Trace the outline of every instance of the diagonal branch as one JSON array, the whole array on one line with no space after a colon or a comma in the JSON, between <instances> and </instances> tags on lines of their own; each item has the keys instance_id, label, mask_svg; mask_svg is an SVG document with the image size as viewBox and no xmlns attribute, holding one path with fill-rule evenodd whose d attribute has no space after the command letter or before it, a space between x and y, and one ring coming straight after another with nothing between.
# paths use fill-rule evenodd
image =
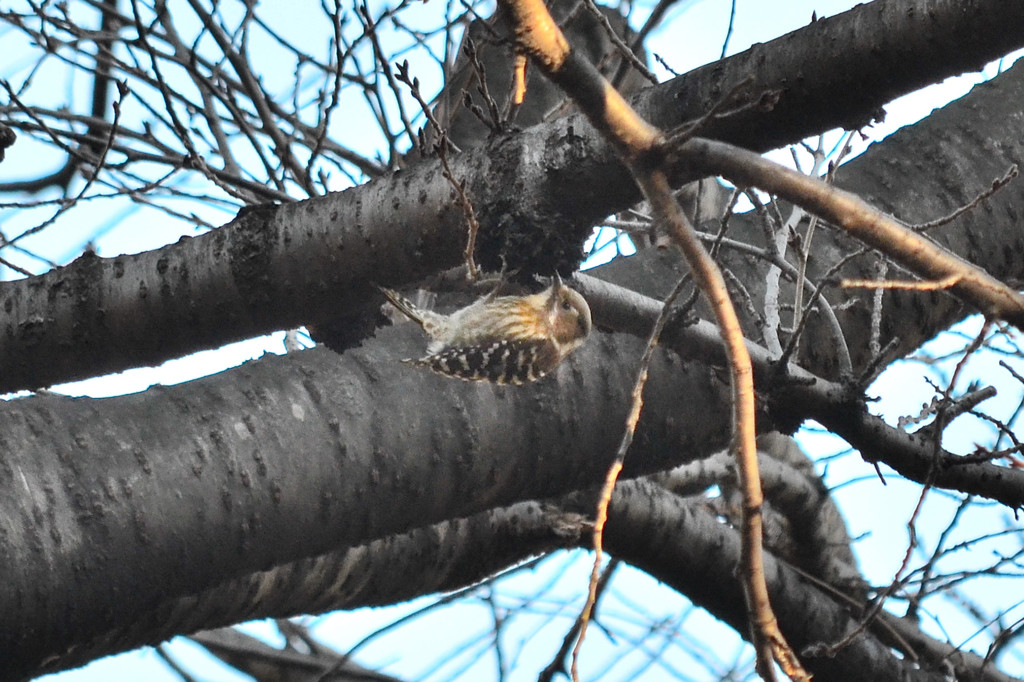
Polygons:
<instances>
[{"instance_id":1,"label":"diagonal branch","mask_svg":"<svg viewBox=\"0 0 1024 682\"><path fill-rule=\"evenodd\" d=\"M784 167L757 154L725 143L696 138L687 142L678 149L680 156L704 172L721 175L739 185L754 186L782 197L841 227L862 242L886 254L924 279L943 282L945 288L989 317L1003 319L1024 330L1024 296L987 273L913 230L882 214L857 196L811 177Z\"/></svg>"},{"instance_id":2,"label":"diagonal branch","mask_svg":"<svg viewBox=\"0 0 1024 682\"><path fill-rule=\"evenodd\" d=\"M287 206L266 206L247 211L214 232L154 251L110 259L89 257L39 277L0 284L10 331L0 337L0 391L30 388L147 365L246 338L327 318L362 306L368 293L360 285L371 279L398 285L460 263L464 245L464 213L434 199L448 192L437 163L428 161L400 175L386 176L355 188ZM952 63L931 59L935 72L898 71L870 84L880 89L857 94L872 105L978 61L1003 54L1009 39L1024 44L1024 30L1012 30L1024 21L1024 5L986 2L970 13L959 11L943 21L918 9L894 17L875 11L891 3L875 2L804 29L645 92L638 102L661 125L677 125L697 117L702 95L755 72L752 93L777 88L783 68L796 68L821 41L850 23L890 44L898 27L918 36L905 22L926 21L941 44L961 44ZM589 226L640 199L635 183L609 150L576 115L505 137L492 151L479 147L452 159L453 173L468 182L484 230L507 216L510 187L525 200L515 209L520 222L543 224L554 216L562 230L567 209L574 220ZM920 196L934 197L936 186L961 181L950 177L950 155L962 154L964 142L934 133L958 122L997 115L1001 128L986 122L985 158L1004 170L1024 149L1004 119L1018 114L1023 66L1012 69L901 135L893 136L863 155L885 165L895 138L903 137L916 153L925 145L936 162L924 172L907 173L904 192L892 197L886 211L912 211ZM704 131L761 150L839 125L842 118L828 106L837 93L831 80L804 79L770 111L747 110L735 117L743 126L723 127L728 119L710 121ZM818 59L836 74L846 73L845 61L868 59L859 43L839 56L827 51ZM1021 194L1012 186L988 201L995 215L1012 216ZM1015 273L1021 259L1001 259L996 245L974 259L991 258L991 267ZM929 329L949 322L949 304L932 306ZM984 234L961 239L958 225L957 252L986 243ZM695 173L680 166L672 182L694 181ZM558 153L560 140L573 139L576 155ZM272 198L263 185L247 181L246 190ZM980 27L995 29L981 45L973 39ZM69 295L49 300L45 292L58 287ZM869 190L874 172L853 180ZM917 70L927 62L901 52ZM868 347L852 338L851 355ZM168 292L159 303L145 292ZM681 92L695 93L696 102L678 98ZM104 319L96 318L96 308L108 309ZM24 130L24 121L11 120L12 127ZM977 160L976 172L984 174L987 167ZM262 255L253 262L255 244Z\"/></svg>"},{"instance_id":3,"label":"diagonal branch","mask_svg":"<svg viewBox=\"0 0 1024 682\"><path fill-rule=\"evenodd\" d=\"M56 666L85 661L99 649L129 640L137 647L136 616L163 600L197 592L227 578L526 499L559 495L599 483L620 441L634 368L628 363L601 362L601 356L630 358L642 351L642 343L625 335L596 334L546 380L512 392L498 386L450 381L397 362L421 344L417 331L406 325L379 330L376 337L340 356L323 348L264 359L187 384L102 400L74 399L53 394L0 403L0 431L5 467L17 475L0 477L0 552L5 589L0 590L0 651L4 652L4 672L13 679L52 657ZM660 353L644 393L649 403L637 432L642 448L629 464L633 476L667 468L725 447L728 437L726 394L680 407L675 397L714 389L705 369L675 367ZM201 618L203 613L177 613L171 622ZM431 443L430 451L452 455L433 457L414 443ZM114 622L124 624L114 639L105 637ZM402 585L410 581L401 570L390 575ZM380 428L400 416L401 428Z\"/></svg>"},{"instance_id":4,"label":"diagonal branch","mask_svg":"<svg viewBox=\"0 0 1024 682\"><path fill-rule=\"evenodd\" d=\"M693 230L672 193L659 151L665 141L660 131L641 119L590 63L574 54L541 0L506 0L505 5L510 11L518 44L544 71L546 75L569 94L591 122L616 149L633 174L660 222L667 228L684 255L699 289L709 300L721 331L732 378L734 439L743 496L743 584L759 672L764 679L774 680L773 660L777 660L791 679L810 679L780 631L769 600L762 557L762 494L757 467L753 373L740 322L730 299L723 276ZM598 509L598 526L595 531L595 552L600 557L601 521L605 516L611 491L606 490ZM592 588L580 634L580 643L585 633L586 617L595 595ZM574 652L573 679L577 678Z\"/></svg>"},{"instance_id":5,"label":"diagonal branch","mask_svg":"<svg viewBox=\"0 0 1024 682\"><path fill-rule=\"evenodd\" d=\"M883 462L908 479L995 500L1012 509L1024 507L1024 470L999 466L986 462L972 461L936 446L934 440L893 427L865 409L863 397L852 393L850 387L829 381L794 365L786 367L786 384L773 389L768 396L769 414L778 422L792 426L806 419L814 419L858 450L867 462ZM577 275L575 285L586 297L599 325L646 339L662 307L659 301L587 275ZM682 329L666 329L664 344L684 356L715 364L723 361L719 330L709 322L699 321ZM753 362L755 381L767 389L777 382L779 368L766 348L747 341L747 348Z\"/></svg>"}]
</instances>

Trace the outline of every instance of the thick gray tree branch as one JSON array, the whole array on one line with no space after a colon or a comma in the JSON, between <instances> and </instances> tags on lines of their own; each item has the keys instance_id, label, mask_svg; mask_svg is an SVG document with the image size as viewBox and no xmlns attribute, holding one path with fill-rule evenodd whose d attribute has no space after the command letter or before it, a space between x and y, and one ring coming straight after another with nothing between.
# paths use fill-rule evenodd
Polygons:
<instances>
[{"instance_id":1,"label":"thick gray tree branch","mask_svg":"<svg viewBox=\"0 0 1024 682\"><path fill-rule=\"evenodd\" d=\"M515 390L448 381L395 362L417 351L422 341L409 326L381 331L378 338L341 356L322 350L269 358L191 384L102 401L45 396L4 403L0 423L4 453L1 552L8 558L1 612L10 618L0 652L34 674L48 655L76 643L75 653L54 662L63 666L206 625L244 619L277 608L281 616L320 602L328 609L353 587L338 583L330 561L297 564L285 590L268 589L283 578L256 582L260 589L220 594L215 604L186 602L154 612L169 596L191 594L229 578L443 519L597 483L618 444L638 342L599 334L546 384ZM728 441L726 388L709 379L703 363L680 364L669 356L655 368L646 396L645 418L630 458L635 473L705 456ZM400 592L360 578L353 585L363 604L405 598L452 583L416 584L399 570ZM974 470L1012 477L1016 472L978 464L950 468L949 476L969 476ZM704 322L695 329L707 338L696 342L721 353L716 331ZM922 442L917 455L925 466L934 450ZM425 579L452 576L427 570ZM702 396L700 401L678 399L680 395ZM1024 489L1007 478L1008 489ZM20 639L30 631L48 634ZM254 604L243 595L261 595Z\"/></svg>"},{"instance_id":2,"label":"thick gray tree branch","mask_svg":"<svg viewBox=\"0 0 1024 682\"><path fill-rule=\"evenodd\" d=\"M366 333L368 280L391 284L411 281L459 262L464 238L463 217L435 163L426 163L408 172L383 178L351 190L291 205L253 207L217 231L151 252L108 259L87 255L70 265L38 277L0 284L7 322L0 340L1 391L33 388L149 364L270 331L339 317L363 322L346 342L355 342ZM1000 56L1024 43L1024 8L988 0L969 12L950 0L912 3L879 0L739 55L716 66L650 90L641 112L662 126L691 120L713 103L699 93L726 90L748 73L762 73L764 64L790 63L796 70L767 72L749 88L753 94L777 89L813 61L828 78L795 80L806 87L784 89L771 111L745 113L719 131L713 127L701 132L762 151L843 124L849 114L824 105L836 96L835 73L847 73L852 60L878 58L880 44L898 50L900 68L858 89L871 111L893 97ZM464 178L483 227L481 263L497 268L503 231L510 225L532 225L551 238L532 265L544 271L581 244L591 224L639 199L630 176L584 120L577 115L502 138L452 160L455 177ZM905 36L925 32L932 44L958 44L958 50L941 60L912 59L902 52ZM877 36L843 51L821 51L819 45L834 31L848 31L857 25L856 34ZM903 69L907 63L931 65L931 70ZM894 5L903 14L897 23L889 12ZM723 79L721 69L738 74L736 80ZM681 171L678 182L696 179ZM898 22L922 21L915 29ZM904 33L889 33L898 23Z\"/></svg>"},{"instance_id":3,"label":"thick gray tree branch","mask_svg":"<svg viewBox=\"0 0 1024 682\"><path fill-rule=\"evenodd\" d=\"M577 495L553 501L563 509L536 502L525 502L292 563L221 583L196 595L166 600L153 610L138 613L133 622L113 630L61 661L65 664L163 639L172 635L253 618L267 618L393 603L430 593L455 591L485 579L511 565L557 548L588 544L584 520L592 511L592 496ZM647 569L658 566L656 575L684 594L696 594L696 602L729 623L741 617L743 606L735 577L720 567L736 560L739 539L735 530L722 523L700 502L687 502L646 482L624 482L616 492L609 524L609 551ZM982 672L982 658L968 652L952 656L949 648L908 625L887 621L883 627L856 639L833 659L810 659L811 670L832 680L893 679L934 680L927 667L952 665L968 678L1005 682L1012 679L990 668ZM767 561L773 598L792 616L782 624L806 645L837 639L855 622L846 610L850 604L809 586L784 562L770 556ZM888 649L896 625L900 635L894 646L915 642L903 655L922 661L923 671L896 659Z\"/></svg>"},{"instance_id":4,"label":"thick gray tree branch","mask_svg":"<svg viewBox=\"0 0 1024 682\"><path fill-rule=\"evenodd\" d=\"M755 45L741 55L709 64L633 99L639 115L666 130L698 118L733 87L752 75L755 80L747 90L747 101L765 98L771 109L766 115L753 110L710 122L699 134L759 152L781 147L807 137L809 128L818 132L834 128L858 129L884 116L884 105L897 97L958 73L980 70L985 64L1022 46L1019 36L1024 29L1024 10L995 0L875 0L835 16L813 22L806 27L766 43Z\"/></svg>"},{"instance_id":5,"label":"thick gray tree branch","mask_svg":"<svg viewBox=\"0 0 1024 682\"><path fill-rule=\"evenodd\" d=\"M567 524L551 517L538 502L524 502L423 528L240 576L184 596L164 599L151 607L135 614L131 622L112 627L58 662L61 667L71 667L99 656L127 650L175 636L256 619L289 617L304 614L317 614L335 610L388 605L439 592L451 592L479 582L530 557L573 544L583 529L578 526L567 528L569 536L557 529Z\"/></svg>"},{"instance_id":6,"label":"thick gray tree branch","mask_svg":"<svg viewBox=\"0 0 1024 682\"><path fill-rule=\"evenodd\" d=\"M836 185L867 199L874 206L908 224L917 225L942 217L971 202L1016 164L1024 164L1024 142L1017 133L1024 125L1024 67L1023 63L1010 69L912 126L900 130L843 165L836 172ZM980 205L926 235L935 242L1019 289L1024 283L1024 239L1018 207L1024 203L1024 182L1015 179ZM833 280L824 290L852 356L854 373L859 375L872 360L869 344L874 291L839 286L838 278L873 279L882 256L872 250L846 263L837 273L829 270L841 260L863 247L843 232L826 226L815 233L806 277L816 284L829 274ZM882 347L896 340L884 364L919 347L939 331L972 312L945 291L888 291L884 294L880 319ZM649 296L662 299L682 273L675 259L648 252L610 264L608 278ZM796 363L816 374L833 380L842 379L832 347L835 333L828 322L813 312L804 336L816 342L801 344ZM764 308L763 282L769 263L725 246L718 256L724 267L741 276L756 309ZM728 238L763 251L763 229L753 213L731 217ZM792 282L783 280L783 300L793 300ZM753 320L746 320L749 339L759 338ZM901 270L892 276L905 277Z\"/></svg>"},{"instance_id":7,"label":"thick gray tree branch","mask_svg":"<svg viewBox=\"0 0 1024 682\"><path fill-rule=\"evenodd\" d=\"M640 341L621 335L597 335L549 380L522 388L457 382L399 363L423 346L416 329L409 325L380 331L377 338L340 356L323 348L264 360L188 384L103 400L40 396L0 404L0 556L4 556L0 615L0 656L12 678L38 671L42 662L89 643L172 596L191 594L229 578L432 523L531 498L556 495L598 483L617 448L629 403L633 359L639 354ZM679 404L678 395L713 395L718 384L708 369L666 356L656 366L646 392L648 404L630 459L634 474L666 468L722 448L728 440L728 424L703 415L710 402ZM728 414L728 395L720 385L717 414Z\"/></svg>"},{"instance_id":8,"label":"thick gray tree branch","mask_svg":"<svg viewBox=\"0 0 1024 682\"><path fill-rule=\"evenodd\" d=\"M608 551L665 582L742 633L747 615L736 575L721 568L739 563L740 541L738 534L700 506L689 504L643 482L633 482L619 491L613 501L607 532ZM816 656L810 646L838 641L857 626L856 616L807 583L801 574L768 553L765 562L765 571L774 610L787 639L801 652L802 661L818 680L947 680L945 671L934 668L948 665L943 658L927 660L930 651L907 651L903 661L893 656L886 645L870 634L863 634L832 656ZM964 664L957 672L965 675L964 679L1009 680L1007 676L994 672L989 679L983 674L981 657L966 655L962 661L950 660L949 665ZM585 510L589 503L583 499L569 510ZM703 550L690 553L696 546Z\"/></svg>"},{"instance_id":9,"label":"thick gray tree branch","mask_svg":"<svg viewBox=\"0 0 1024 682\"><path fill-rule=\"evenodd\" d=\"M867 412L859 387L829 381L791 365L785 375L779 375L775 361L763 347L747 342L754 368L755 384L764 395L769 416L775 423L795 427L805 419L814 419L858 449L867 462L884 462L907 479L994 499L1014 509L1024 507L1024 470L982 462L967 462L938 445L934 438L910 433L888 425L883 419ZM585 275L579 277L579 287L588 298L597 319L620 331L627 331L642 338L648 335L661 309L661 302ZM693 324L672 326L663 333L662 342L685 358L712 364L725 362L717 328L704 320Z\"/></svg>"},{"instance_id":10,"label":"thick gray tree branch","mask_svg":"<svg viewBox=\"0 0 1024 682\"><path fill-rule=\"evenodd\" d=\"M593 511L593 495L577 494L547 504L525 502L292 564L224 583L194 597L168 602L120 635L119 648L140 643L140 630L155 638L189 630L196 623L212 626L246 618L274 617L391 603L434 592L449 592L472 585L516 563L560 547L588 546L588 534L584 521ZM609 551L655 574L666 582L742 632L742 600L734 574L721 568L737 561L739 537L737 531L715 517L702 500L684 500L646 481L629 481L618 486L609 520ZM970 652L954 652L948 645L931 639L910 624L883 616L883 621L839 651L835 658L809 657L808 663L814 673L840 682L864 680L934 680L943 670L954 669L962 678L1003 682L1013 679L984 664L981 657ZM806 583L786 562L769 555L767 562L772 598L788 616L782 626L804 646L838 640L856 624L855 614L866 605L856 600L841 600ZM890 646L902 651L904 661L893 656Z\"/></svg>"}]
</instances>

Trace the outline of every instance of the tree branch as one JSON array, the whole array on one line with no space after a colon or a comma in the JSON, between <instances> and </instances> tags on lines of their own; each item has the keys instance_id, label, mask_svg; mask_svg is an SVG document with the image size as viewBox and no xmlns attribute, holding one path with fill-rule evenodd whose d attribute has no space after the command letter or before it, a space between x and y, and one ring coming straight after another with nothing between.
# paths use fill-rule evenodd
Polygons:
<instances>
[{"instance_id":1,"label":"tree branch","mask_svg":"<svg viewBox=\"0 0 1024 682\"><path fill-rule=\"evenodd\" d=\"M131 630L137 615L170 597L194 593L229 578L446 519L463 516L523 499L556 495L600 481L617 448L630 399L631 365L604 361L601 356L636 357L643 344L628 337L596 334L547 380L524 388L455 382L398 362L422 344L417 330L407 325L381 330L376 338L340 356L324 348L269 358L186 384L101 401L46 395L0 403L0 445L5 455L0 475L0 545L6 589L0 591L0 650L11 678L36 670L47 659L86 661L93 641L119 622ZM714 403L719 414L728 414L727 396L679 408L677 395L710 393L716 384L704 367L679 368L659 353L645 392L648 402L627 474L635 475L673 466L725 446L729 424L707 418L702 411ZM382 428L401 418L401 428Z\"/></svg>"},{"instance_id":2,"label":"tree branch","mask_svg":"<svg viewBox=\"0 0 1024 682\"><path fill-rule=\"evenodd\" d=\"M270 331L331 318L346 310L357 320L369 293L363 284L388 272L384 285L410 282L461 261L462 213L448 203L434 163L428 162L404 173L294 206L264 207L240 217L215 232L152 252L113 259L86 258L40 277L0 284L11 332L0 337L0 365L7 368L0 382L2 392L30 388L151 364ZM568 117L504 139L499 145L457 156L452 161L455 176L466 179L485 230L505 224L511 214L517 223L541 226L554 222L563 234L569 224L581 243L591 224L639 199L635 185L607 148L579 117ZM803 81L806 113L798 122L771 112L746 112L742 129L717 129L725 139L742 144L753 129L765 138L754 149L792 141L838 124L837 113L819 104L835 96L832 80ZM1008 37L1024 42L1024 31L1010 31L1023 8L980 4L978 12L955 12L955 21L937 23L951 31L945 43L966 46L962 54L978 60L978 51L1002 49ZM780 64L789 53L805 55L832 30L832 22L870 15L886 3L875 3L807 28L719 64L726 72L751 73L766 50L780 50L763 63ZM720 83L717 73L702 69L644 94L641 111L663 126L666 114L688 121L697 109L682 109L678 95L683 90L699 93ZM922 75L915 72L913 82L891 76L872 97L883 98L916 86ZM1004 139L989 142L1005 155L1019 154L1020 141L1003 125ZM977 22L1001 24L982 46L972 48ZM1020 98L989 94L990 110L1004 110ZM986 108L963 109L951 104L949 117L982 116ZM1001 261L997 267L972 256L999 277L1019 263ZM752 93L773 88L771 78L754 82ZM1004 191L990 202L1016 202L1015 193ZM49 301L44 291L65 291L67 295ZM697 178L680 171L673 180L683 182ZM573 138L572 154L556 141ZM509 206L510 188L524 203ZM949 170L938 161L929 169L937 174ZM919 170L903 180L929 180ZM210 272L197 272L194 263L210 264ZM927 77L941 79L948 71L938 70ZM906 12L905 22L926 14ZM871 25L883 35L893 27ZM1018 66L995 80L1005 82Z\"/></svg>"},{"instance_id":3,"label":"tree branch","mask_svg":"<svg viewBox=\"0 0 1024 682\"><path fill-rule=\"evenodd\" d=\"M734 445L742 491L743 550L741 561L752 641L757 655L757 670L764 679L775 680L773 661L777 661L787 675L796 680L811 679L779 630L764 580L762 556L762 511L763 497L757 465L753 374L740 323L729 296L721 271L703 246L670 190L660 153L666 141L659 130L640 118L591 64L574 53L540 0L506 0L519 46L539 65L548 77L565 90L593 124L616 149L636 179L661 226L668 231L686 259L698 289L708 299L721 332L731 376ZM590 597L583 611L579 641L573 655L572 678L577 681L576 664L591 608L595 598L597 562L601 554L601 535L614 483L625 452L621 452L611 471L598 508L594 534L595 568L592 573ZM626 428L631 431L642 403L638 400Z\"/></svg>"},{"instance_id":4,"label":"tree branch","mask_svg":"<svg viewBox=\"0 0 1024 682\"><path fill-rule=\"evenodd\" d=\"M747 348L753 362L755 385L767 392L769 414L776 422L794 430L804 419L814 419L858 449L867 462L883 462L908 479L996 500L1013 509L1024 507L1024 470L966 460L937 446L934 440L890 426L882 419L867 412L857 389L826 380L792 364L785 368L784 381L779 385L779 369L766 349L747 340ZM630 290L580 274L575 284L590 304L595 319L608 328L646 338L660 310L660 302ZM687 358L698 358L712 365L724 362L718 328L705 320L688 325L670 326L663 335L664 344Z\"/></svg>"},{"instance_id":5,"label":"tree branch","mask_svg":"<svg viewBox=\"0 0 1024 682\"><path fill-rule=\"evenodd\" d=\"M694 137L677 150L680 157L693 163L695 167L706 172L722 176L741 186L754 186L784 198L844 229L855 238L887 255L924 279L946 282L938 289L947 290L975 307L988 317L1000 318L1024 330L1024 296L982 270L907 227L887 217L857 196L775 163L756 154L727 144Z\"/></svg>"}]
</instances>

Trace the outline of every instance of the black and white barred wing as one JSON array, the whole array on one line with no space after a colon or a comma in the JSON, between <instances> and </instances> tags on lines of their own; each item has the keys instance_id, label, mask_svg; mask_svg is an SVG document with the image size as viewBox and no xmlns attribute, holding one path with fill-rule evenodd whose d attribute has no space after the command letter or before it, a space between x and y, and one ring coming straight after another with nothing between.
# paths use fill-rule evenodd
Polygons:
<instances>
[{"instance_id":1,"label":"black and white barred wing","mask_svg":"<svg viewBox=\"0 0 1024 682\"><path fill-rule=\"evenodd\" d=\"M426 367L442 375L470 381L487 381L495 383L519 385L537 380L549 373L558 363L560 359L556 345L552 340L540 338L531 339L497 340L490 344L471 347L450 347L416 360L405 360L413 364Z\"/></svg>"}]
</instances>

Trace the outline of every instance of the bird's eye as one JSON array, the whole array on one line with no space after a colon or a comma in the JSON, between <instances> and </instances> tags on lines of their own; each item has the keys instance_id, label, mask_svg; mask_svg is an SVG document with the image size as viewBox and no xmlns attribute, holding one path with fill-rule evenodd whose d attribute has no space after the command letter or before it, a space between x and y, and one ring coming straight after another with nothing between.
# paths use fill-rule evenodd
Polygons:
<instances>
[{"instance_id":1,"label":"bird's eye","mask_svg":"<svg viewBox=\"0 0 1024 682\"><path fill-rule=\"evenodd\" d=\"M567 300L563 300L561 304L561 306L562 310L566 311L570 311L572 307L569 301Z\"/></svg>"}]
</instances>

